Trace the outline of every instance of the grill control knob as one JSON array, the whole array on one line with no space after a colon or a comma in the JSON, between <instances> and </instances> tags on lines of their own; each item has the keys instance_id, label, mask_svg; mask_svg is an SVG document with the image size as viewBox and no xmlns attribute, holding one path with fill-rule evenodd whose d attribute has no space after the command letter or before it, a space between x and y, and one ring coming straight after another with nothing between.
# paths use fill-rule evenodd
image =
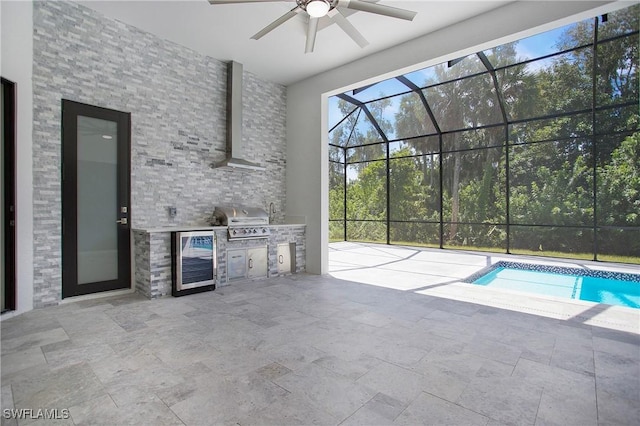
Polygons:
<instances>
[{"instance_id":1,"label":"grill control knob","mask_svg":"<svg viewBox=\"0 0 640 426\"><path fill-rule=\"evenodd\" d=\"M267 232L266 228L263 228L262 231L263 234Z\"/></svg>"},{"instance_id":2,"label":"grill control knob","mask_svg":"<svg viewBox=\"0 0 640 426\"><path fill-rule=\"evenodd\" d=\"M235 231L234 229L232 233L234 234L232 235L234 235L238 234L237 233L236 229Z\"/></svg>"}]
</instances>

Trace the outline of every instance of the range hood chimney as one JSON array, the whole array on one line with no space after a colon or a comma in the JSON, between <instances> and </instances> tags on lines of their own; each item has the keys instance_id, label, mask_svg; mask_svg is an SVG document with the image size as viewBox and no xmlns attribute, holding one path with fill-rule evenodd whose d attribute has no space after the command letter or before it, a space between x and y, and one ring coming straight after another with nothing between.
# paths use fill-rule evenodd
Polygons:
<instances>
[{"instance_id":1,"label":"range hood chimney","mask_svg":"<svg viewBox=\"0 0 640 426\"><path fill-rule=\"evenodd\" d=\"M243 90L243 65L234 61L230 61L227 65L227 128L226 147L227 157L223 162L213 165L214 168L236 168L250 170L262 171L266 168L246 160L244 156L244 146L242 138Z\"/></svg>"}]
</instances>

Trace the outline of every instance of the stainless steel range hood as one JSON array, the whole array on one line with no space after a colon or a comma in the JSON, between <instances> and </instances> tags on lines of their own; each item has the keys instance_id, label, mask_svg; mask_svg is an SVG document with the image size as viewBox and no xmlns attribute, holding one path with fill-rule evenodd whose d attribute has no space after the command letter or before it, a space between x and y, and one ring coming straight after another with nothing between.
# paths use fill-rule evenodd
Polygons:
<instances>
[{"instance_id":1,"label":"stainless steel range hood","mask_svg":"<svg viewBox=\"0 0 640 426\"><path fill-rule=\"evenodd\" d=\"M243 92L243 65L234 61L230 61L227 66L227 145L226 149L227 153L227 157L224 161L217 164L213 164L213 168L237 168L247 170L264 171L265 167L249 161L245 159L245 149L242 136Z\"/></svg>"}]
</instances>

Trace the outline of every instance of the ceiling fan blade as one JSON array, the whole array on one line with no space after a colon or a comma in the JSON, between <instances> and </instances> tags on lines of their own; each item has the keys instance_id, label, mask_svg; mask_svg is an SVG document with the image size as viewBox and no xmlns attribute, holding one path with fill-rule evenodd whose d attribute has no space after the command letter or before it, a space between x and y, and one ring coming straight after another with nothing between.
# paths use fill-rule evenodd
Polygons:
<instances>
[{"instance_id":1,"label":"ceiling fan blade","mask_svg":"<svg viewBox=\"0 0 640 426\"><path fill-rule=\"evenodd\" d=\"M368 45L369 43L355 27L344 17L340 11L336 9L332 9L327 15L348 35L353 39L355 43L362 48Z\"/></svg>"},{"instance_id":2,"label":"ceiling fan blade","mask_svg":"<svg viewBox=\"0 0 640 426\"><path fill-rule=\"evenodd\" d=\"M314 17L309 17L309 21L307 31L307 36L306 40L305 53L309 53L313 52L314 48L317 31L319 19Z\"/></svg>"},{"instance_id":3,"label":"ceiling fan blade","mask_svg":"<svg viewBox=\"0 0 640 426\"><path fill-rule=\"evenodd\" d=\"M358 0L340 0L337 7L343 7L349 9L373 13L387 16L411 21L416 16L417 12L393 7L376 4Z\"/></svg>"},{"instance_id":4,"label":"ceiling fan blade","mask_svg":"<svg viewBox=\"0 0 640 426\"><path fill-rule=\"evenodd\" d=\"M288 12L280 17L251 37L251 39L257 40L259 39L274 29L287 21L298 14L301 9L298 5Z\"/></svg>"},{"instance_id":5,"label":"ceiling fan blade","mask_svg":"<svg viewBox=\"0 0 640 426\"><path fill-rule=\"evenodd\" d=\"M220 4L230 4L249 3L270 2L276 2L289 1L287 0L208 0L211 5Z\"/></svg>"}]
</instances>

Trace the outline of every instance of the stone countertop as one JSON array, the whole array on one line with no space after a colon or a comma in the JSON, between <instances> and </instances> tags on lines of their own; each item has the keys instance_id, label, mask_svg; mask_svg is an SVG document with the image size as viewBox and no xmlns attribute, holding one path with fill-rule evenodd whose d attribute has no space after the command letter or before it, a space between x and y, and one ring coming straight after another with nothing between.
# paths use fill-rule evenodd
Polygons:
<instances>
[{"instance_id":1,"label":"stone countertop","mask_svg":"<svg viewBox=\"0 0 640 426\"><path fill-rule=\"evenodd\" d=\"M132 228L132 231L136 232L153 233L176 232L180 232L217 230L225 230L228 228L225 226L213 226L207 225L197 226L194 225L190 226L172 226L152 228ZM270 228L303 227L307 225L300 223L298 224L271 224L267 226Z\"/></svg>"},{"instance_id":2,"label":"stone countertop","mask_svg":"<svg viewBox=\"0 0 640 426\"><path fill-rule=\"evenodd\" d=\"M152 228L133 228L132 230L135 232L158 233L169 232L194 231L198 231L200 230L204 231L213 230L224 230L228 227L224 226L217 226L203 225L201 226L191 225L189 226L171 226Z\"/></svg>"}]
</instances>

